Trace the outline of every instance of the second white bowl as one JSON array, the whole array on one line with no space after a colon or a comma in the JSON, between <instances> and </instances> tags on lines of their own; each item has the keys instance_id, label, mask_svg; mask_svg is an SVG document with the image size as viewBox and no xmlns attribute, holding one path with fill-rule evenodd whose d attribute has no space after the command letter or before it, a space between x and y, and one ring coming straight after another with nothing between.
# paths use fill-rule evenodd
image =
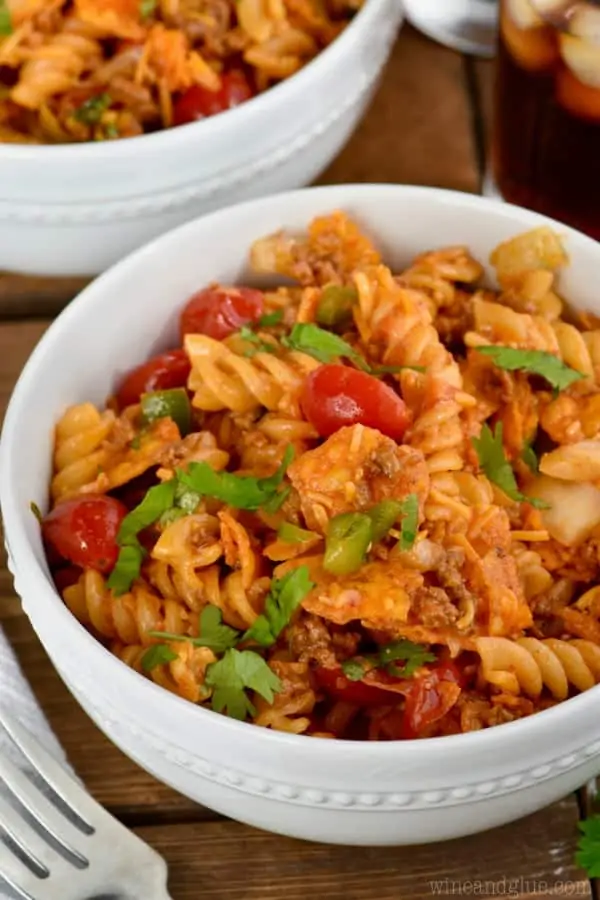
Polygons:
<instances>
[{"instance_id":1,"label":"second white bowl","mask_svg":"<svg viewBox=\"0 0 600 900\"><path fill-rule=\"evenodd\" d=\"M44 275L95 275L158 235L201 214L248 199L303 186L313 180L343 148L365 110L393 44L402 15L401 0L366 0L365 5L339 38L296 75L243 105L204 121L129 140L58 146L24 146L0 143L0 269Z\"/></svg>"}]
</instances>

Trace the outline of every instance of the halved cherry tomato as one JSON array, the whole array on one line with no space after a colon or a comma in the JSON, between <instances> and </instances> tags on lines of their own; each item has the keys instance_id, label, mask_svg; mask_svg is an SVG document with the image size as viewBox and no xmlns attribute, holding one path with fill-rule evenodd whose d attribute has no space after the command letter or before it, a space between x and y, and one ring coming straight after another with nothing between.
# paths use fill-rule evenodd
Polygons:
<instances>
[{"instance_id":1,"label":"halved cherry tomato","mask_svg":"<svg viewBox=\"0 0 600 900\"><path fill-rule=\"evenodd\" d=\"M392 388L370 375L343 365L327 364L314 370L306 377L301 397L301 405L305 416L323 438L328 437L343 427L359 423L377 429L394 440L401 441L409 424L409 414L405 403Z\"/></svg>"},{"instance_id":2,"label":"halved cherry tomato","mask_svg":"<svg viewBox=\"0 0 600 900\"><path fill-rule=\"evenodd\" d=\"M264 312L264 294L260 291L245 287L215 285L202 290L190 298L180 315L180 329L182 338L187 334L202 334L217 340L221 340L249 323L256 322Z\"/></svg>"},{"instance_id":3,"label":"halved cherry tomato","mask_svg":"<svg viewBox=\"0 0 600 900\"><path fill-rule=\"evenodd\" d=\"M221 87L216 91L211 91L199 85L195 85L187 89L175 102L173 110L173 125L182 125L217 114L234 107L252 98L254 92L244 72L240 70L234 70L224 73L221 77Z\"/></svg>"},{"instance_id":4,"label":"halved cherry tomato","mask_svg":"<svg viewBox=\"0 0 600 900\"><path fill-rule=\"evenodd\" d=\"M424 675L415 677L405 693L406 699L401 733L399 736L404 739L416 738L425 728L441 718L450 710L458 698L464 682L463 675L454 662L448 660L437 664Z\"/></svg>"},{"instance_id":5,"label":"halved cherry tomato","mask_svg":"<svg viewBox=\"0 0 600 900\"><path fill-rule=\"evenodd\" d=\"M64 501L47 514L42 522L42 535L45 542L65 560L80 568L91 568L104 573L111 571L117 560L119 548L116 542L116 536L121 523L128 511L126 507L117 500L108 496L91 494Z\"/></svg>"},{"instance_id":6,"label":"halved cherry tomato","mask_svg":"<svg viewBox=\"0 0 600 900\"><path fill-rule=\"evenodd\" d=\"M387 691L382 688L368 684L363 681L351 681L345 676L340 668L317 667L313 673L318 686L327 694L336 700L343 701L362 707L367 707L387 705L393 705L400 702L401 696L392 691Z\"/></svg>"},{"instance_id":7,"label":"halved cherry tomato","mask_svg":"<svg viewBox=\"0 0 600 900\"><path fill-rule=\"evenodd\" d=\"M173 349L154 357L132 370L126 375L117 392L116 397L120 409L139 402L141 395L153 391L170 389L185 386L191 369L190 363L186 353L183 349Z\"/></svg>"}]
</instances>

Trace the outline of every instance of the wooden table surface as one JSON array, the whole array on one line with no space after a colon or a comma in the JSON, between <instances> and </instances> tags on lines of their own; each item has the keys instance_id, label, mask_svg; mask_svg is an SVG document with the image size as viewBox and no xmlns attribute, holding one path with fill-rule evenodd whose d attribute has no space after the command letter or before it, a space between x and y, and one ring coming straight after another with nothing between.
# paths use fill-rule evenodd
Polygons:
<instances>
[{"instance_id":1,"label":"wooden table surface","mask_svg":"<svg viewBox=\"0 0 600 900\"><path fill-rule=\"evenodd\" d=\"M137 767L103 736L66 690L38 642L13 591L10 574L3 568L0 574L0 619L37 697L76 770L97 799L165 856L170 868L170 890L175 900L300 900L311 894L318 900L414 900L436 896L519 897L574 896L591 899L595 889L573 863L580 803L574 795L520 822L472 838L414 848L351 849L315 845L273 836L225 819L173 792ZM319 180L323 183L380 182L423 184L479 192L482 180L489 107L490 66L435 45L406 26L401 32L374 103L350 143ZM26 359L53 316L71 299L84 282L74 279L40 279L0 274L0 409L2 414L16 379Z\"/></svg>"}]
</instances>

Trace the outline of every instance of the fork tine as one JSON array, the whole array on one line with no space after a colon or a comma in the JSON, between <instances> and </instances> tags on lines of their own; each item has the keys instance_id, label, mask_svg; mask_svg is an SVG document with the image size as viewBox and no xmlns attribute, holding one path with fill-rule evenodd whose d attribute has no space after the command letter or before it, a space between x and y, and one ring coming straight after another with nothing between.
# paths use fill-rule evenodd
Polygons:
<instances>
[{"instance_id":1,"label":"fork tine","mask_svg":"<svg viewBox=\"0 0 600 900\"><path fill-rule=\"evenodd\" d=\"M19 886L32 879L32 874L23 861L18 858L10 848L0 839L0 876L10 885L13 890L18 892L19 897L25 897L29 900L30 896L25 889ZM42 883L43 879L37 879ZM2 895L0 886L0 897Z\"/></svg>"},{"instance_id":2,"label":"fork tine","mask_svg":"<svg viewBox=\"0 0 600 900\"><path fill-rule=\"evenodd\" d=\"M50 866L54 868L55 860L62 859L10 804L4 797L0 794L0 824L2 828L15 844L33 863L38 872L37 877L47 877L50 873Z\"/></svg>"},{"instance_id":3,"label":"fork tine","mask_svg":"<svg viewBox=\"0 0 600 900\"><path fill-rule=\"evenodd\" d=\"M56 793L71 809L73 813L91 827L99 822L112 819L94 799L86 792L18 721L3 710L0 710L0 722L12 739L18 748L30 763L34 770L39 772L47 783Z\"/></svg>"},{"instance_id":4,"label":"fork tine","mask_svg":"<svg viewBox=\"0 0 600 900\"><path fill-rule=\"evenodd\" d=\"M11 888L20 900L35 900L32 895L19 886L24 882L25 877L31 877L31 874L27 868L1 840L0 842L0 874L2 878Z\"/></svg>"},{"instance_id":5,"label":"fork tine","mask_svg":"<svg viewBox=\"0 0 600 900\"><path fill-rule=\"evenodd\" d=\"M12 761L5 757L0 757L0 777L9 789L25 808L57 842L61 844L81 865L85 865L87 861L72 844L73 839L84 837L83 833L67 818L56 807L27 777ZM0 822L4 813L0 809ZM13 810L13 817L16 815Z\"/></svg>"}]
</instances>

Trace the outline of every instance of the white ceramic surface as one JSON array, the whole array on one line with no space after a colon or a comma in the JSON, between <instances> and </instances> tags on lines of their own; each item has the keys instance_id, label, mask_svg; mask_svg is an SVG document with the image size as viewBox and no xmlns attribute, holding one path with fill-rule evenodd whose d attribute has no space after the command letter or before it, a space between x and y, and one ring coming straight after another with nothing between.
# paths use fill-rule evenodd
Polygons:
<instances>
[{"instance_id":1,"label":"white ceramic surface","mask_svg":"<svg viewBox=\"0 0 600 900\"><path fill-rule=\"evenodd\" d=\"M402 0L369 0L341 36L295 76L235 109L200 122L133 139L107 142L43 147L0 143L0 269L40 275L94 275L155 237L202 214L249 199L304 186L316 178L342 149L365 111L391 48L402 18Z\"/></svg>"},{"instance_id":2,"label":"white ceramic surface","mask_svg":"<svg viewBox=\"0 0 600 900\"><path fill-rule=\"evenodd\" d=\"M0 496L11 570L28 616L58 670L82 706L109 737L144 768L188 796L224 814L273 831L330 842L365 844L419 843L465 835L516 819L564 796L600 770L599 687L533 717L477 733L413 742L379 743L338 742L272 732L200 709L155 686L114 658L77 623L54 590L43 555L38 524L29 509L31 499L44 509L50 472L52 427L66 404L92 399L100 404L126 369L175 340L177 310L190 294L209 281L244 279L247 249L254 238L282 227L303 228L315 215L341 207L357 217L396 267L418 252L448 243L465 242L483 260L500 240L548 220L524 210L469 195L424 188L366 185L311 189L268 198L224 210L183 227L134 254L90 285L51 326L23 371L7 412L0 447ZM562 278L561 289L573 302L600 312L596 288L600 244L556 223L573 262Z\"/></svg>"}]
</instances>

